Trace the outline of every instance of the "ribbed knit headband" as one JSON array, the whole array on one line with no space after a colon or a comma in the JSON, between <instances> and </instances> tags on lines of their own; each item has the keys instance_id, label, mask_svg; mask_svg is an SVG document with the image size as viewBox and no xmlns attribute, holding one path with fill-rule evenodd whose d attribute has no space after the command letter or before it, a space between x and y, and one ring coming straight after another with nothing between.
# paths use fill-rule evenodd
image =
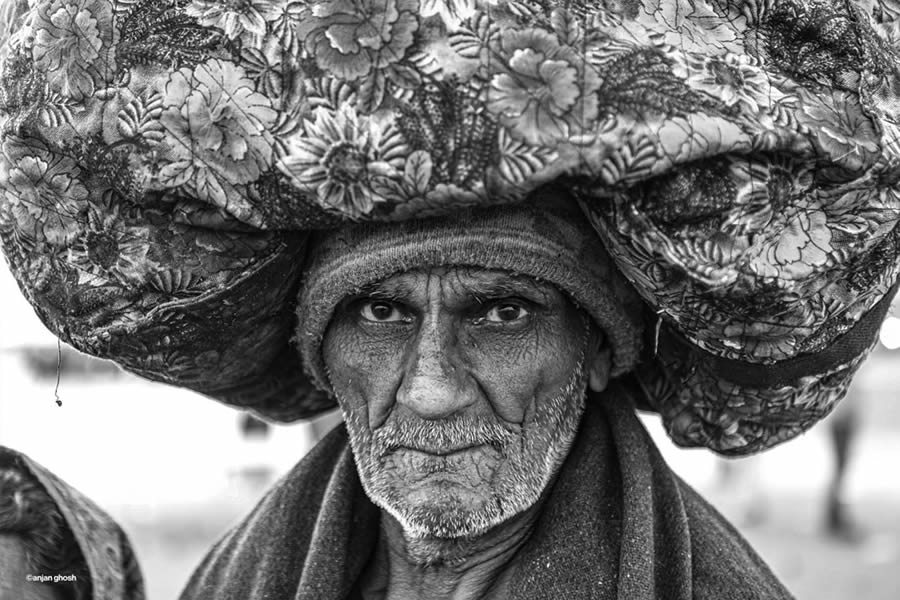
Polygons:
<instances>
[{"instance_id":1,"label":"ribbed knit headband","mask_svg":"<svg viewBox=\"0 0 900 600\"><path fill-rule=\"evenodd\" d=\"M313 242L298 305L299 326L297 340L307 372L321 389L329 389L321 354L321 343L336 306L345 298L360 292L365 287L398 273L433 267L455 266L507 271L554 285L588 314L604 333L613 350L613 376L628 372L638 360L641 338L640 301L617 271L587 219L574 202L542 198L542 204L469 211L450 217L410 221L387 225L353 225L325 233Z\"/></svg>"}]
</instances>

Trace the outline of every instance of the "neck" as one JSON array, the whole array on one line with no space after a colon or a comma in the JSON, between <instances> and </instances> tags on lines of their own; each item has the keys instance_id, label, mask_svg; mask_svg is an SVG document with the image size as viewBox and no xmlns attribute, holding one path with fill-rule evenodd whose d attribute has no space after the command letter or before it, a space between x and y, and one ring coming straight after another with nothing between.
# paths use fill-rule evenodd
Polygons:
<instances>
[{"instance_id":1,"label":"neck","mask_svg":"<svg viewBox=\"0 0 900 600\"><path fill-rule=\"evenodd\" d=\"M502 598L505 580L511 574L515 555L530 535L540 510L539 503L477 537L453 539L409 536L392 516L382 511L379 546L373 561L367 587L373 596L390 600L427 598L437 600L463 600L481 598Z\"/></svg>"}]
</instances>

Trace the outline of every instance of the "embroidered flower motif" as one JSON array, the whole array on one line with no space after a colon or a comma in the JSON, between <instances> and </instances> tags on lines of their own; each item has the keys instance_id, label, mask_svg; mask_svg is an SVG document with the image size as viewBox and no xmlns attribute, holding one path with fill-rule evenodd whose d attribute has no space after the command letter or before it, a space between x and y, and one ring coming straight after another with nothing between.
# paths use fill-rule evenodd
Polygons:
<instances>
[{"instance_id":1,"label":"embroidered flower motif","mask_svg":"<svg viewBox=\"0 0 900 600\"><path fill-rule=\"evenodd\" d=\"M185 9L185 13L196 18L201 25L221 29L228 38L245 38L246 42L252 43L262 38L266 32L266 22L273 20L282 13L281 3L273 0L193 0Z\"/></svg>"},{"instance_id":2,"label":"embroidered flower motif","mask_svg":"<svg viewBox=\"0 0 900 600\"><path fill-rule=\"evenodd\" d=\"M109 281L115 281L127 286L144 280L150 270L146 264L149 247L147 228L143 227L130 227L122 219L116 209L102 211L92 210L88 213L87 227L70 246L67 259L79 271L79 284L101 285Z\"/></svg>"},{"instance_id":3,"label":"embroidered flower motif","mask_svg":"<svg viewBox=\"0 0 900 600\"><path fill-rule=\"evenodd\" d=\"M175 161L161 169L159 179L166 186L190 185L201 199L210 200L223 207L228 201L224 186L247 183L258 178L271 164L273 142L267 130L274 126L277 116L269 98L254 91L253 84L242 68L213 58L193 69L185 68L171 74L165 89L164 106L161 121L167 132L166 142Z\"/></svg>"},{"instance_id":4,"label":"embroidered flower motif","mask_svg":"<svg viewBox=\"0 0 900 600\"><path fill-rule=\"evenodd\" d=\"M809 127L826 156L854 170L861 170L871 165L880 155L879 135L873 123L857 99L843 92L835 91L822 98L810 98L797 113L798 120Z\"/></svg>"},{"instance_id":5,"label":"embroidered flower motif","mask_svg":"<svg viewBox=\"0 0 900 600\"><path fill-rule=\"evenodd\" d=\"M417 0L324 0L313 5L308 17L302 20L297 27L298 38L305 39L305 48L323 71L345 80L357 80L401 60L413 42L413 33L418 29L419 23L417 15L419 8Z\"/></svg>"},{"instance_id":6,"label":"embroidered flower motif","mask_svg":"<svg viewBox=\"0 0 900 600\"><path fill-rule=\"evenodd\" d=\"M338 211L353 219L369 214L377 204L390 200L374 191L373 186L380 179L400 179L409 149L393 124L382 125L364 116L359 116L349 107L344 107L335 112L322 107L315 110L315 121L304 121L303 134L288 141L289 154L280 160L278 166L300 190L315 193L320 206Z\"/></svg>"},{"instance_id":7,"label":"embroidered flower motif","mask_svg":"<svg viewBox=\"0 0 900 600\"><path fill-rule=\"evenodd\" d=\"M702 2L692 2L686 11L686 5L676 2L657 2L649 11L646 0L638 0L640 6L635 17L638 26L628 28L636 31L636 37L640 35L641 43L649 45L663 45L694 53L709 55L721 55L727 52L741 51L745 46L743 33L749 30L747 17L738 11L729 11L728 16L724 17L721 10L714 3ZM769 0L753 0L747 3L748 8L754 5L770 6Z\"/></svg>"},{"instance_id":8,"label":"embroidered flower motif","mask_svg":"<svg viewBox=\"0 0 900 600\"><path fill-rule=\"evenodd\" d=\"M48 162L42 158L35 156L25 156L16 163L9 173L9 183L17 194L15 201L28 207L29 211L38 216L49 208L53 208L56 201L66 198L82 201L87 197L87 191L81 184L74 181L71 176L71 171L58 168L51 170ZM71 167L75 165L64 165L64 167Z\"/></svg>"},{"instance_id":9,"label":"embroidered flower motif","mask_svg":"<svg viewBox=\"0 0 900 600\"><path fill-rule=\"evenodd\" d=\"M34 24L35 32L33 54L36 66L45 72L50 87L65 96L79 100L92 94L96 87L95 74L114 71L108 52L115 29L112 24L112 6L105 0L54 0L46 10L38 12Z\"/></svg>"},{"instance_id":10,"label":"embroidered flower motif","mask_svg":"<svg viewBox=\"0 0 900 600\"><path fill-rule=\"evenodd\" d=\"M477 8L477 4L475 0L422 0L421 3L420 13L422 17L428 17L434 15L439 15L447 27L452 30L458 27L461 22L475 14Z\"/></svg>"},{"instance_id":11,"label":"embroidered flower motif","mask_svg":"<svg viewBox=\"0 0 900 600\"><path fill-rule=\"evenodd\" d=\"M751 262L750 268L759 275L765 277L775 277L786 280L799 279L809 277L826 265L832 250L832 232L828 225L827 215L822 210L801 209L793 208L777 216L772 226L773 233L768 237L767 242L760 255Z\"/></svg>"},{"instance_id":12,"label":"embroidered flower motif","mask_svg":"<svg viewBox=\"0 0 900 600\"><path fill-rule=\"evenodd\" d=\"M556 36L542 30L531 29L523 31L507 30L502 33L498 51L506 60L489 62L495 73L492 78L488 109L499 116L502 122L519 136L534 144L544 144L565 138L587 127L597 116L597 101L594 93L597 88L597 78L592 68L585 68L584 58L568 46L561 46Z\"/></svg>"},{"instance_id":13,"label":"embroidered flower motif","mask_svg":"<svg viewBox=\"0 0 900 600\"><path fill-rule=\"evenodd\" d=\"M771 232L770 225L791 205L795 198L808 191L813 184L813 173L808 165L783 158L738 157L730 161L727 179L733 182L735 190L735 198L727 219L723 224L726 230L736 235L757 234L764 236Z\"/></svg>"},{"instance_id":14,"label":"embroidered flower motif","mask_svg":"<svg viewBox=\"0 0 900 600\"><path fill-rule=\"evenodd\" d=\"M298 36L297 29L308 15L307 4L306 0L287 0L280 3L277 17L271 23L271 36L283 49L286 56L299 55L303 44L303 39Z\"/></svg>"},{"instance_id":15,"label":"embroidered flower motif","mask_svg":"<svg viewBox=\"0 0 900 600\"><path fill-rule=\"evenodd\" d=\"M258 47L246 48L242 54L242 63L249 78L255 82L257 90L271 99L274 106L278 105L286 86L289 90L293 75L290 71L286 71L282 59L282 49L275 40L269 38Z\"/></svg>"},{"instance_id":16,"label":"embroidered flower motif","mask_svg":"<svg viewBox=\"0 0 900 600\"><path fill-rule=\"evenodd\" d=\"M77 168L72 160L67 158L47 159L38 156L28 155L19 159L9 171L8 180L9 189L13 192L7 195L6 200L10 202L13 215L16 219L20 228L30 230L39 227L47 241L53 244L62 244L78 230L77 215L84 206L89 193L82 183L75 178Z\"/></svg>"},{"instance_id":17,"label":"embroidered flower motif","mask_svg":"<svg viewBox=\"0 0 900 600\"><path fill-rule=\"evenodd\" d=\"M766 74L751 56L727 53L720 56L704 57L691 57L685 63L677 62L673 65L673 73L687 80L688 85L720 100L725 106L732 107L740 105L749 112L756 113L771 105L783 95L780 91L772 87Z\"/></svg>"},{"instance_id":18,"label":"embroidered flower motif","mask_svg":"<svg viewBox=\"0 0 900 600\"><path fill-rule=\"evenodd\" d=\"M778 242L773 246L771 254L777 264L787 266L792 266L802 262L805 267L815 267L824 265L831 250L831 231L827 226L827 216L822 210L801 210L786 220L783 232ZM801 267L801 270L807 273L811 271Z\"/></svg>"},{"instance_id":19,"label":"embroidered flower motif","mask_svg":"<svg viewBox=\"0 0 900 600\"><path fill-rule=\"evenodd\" d=\"M628 260L621 261L621 269L623 273L638 293L642 295L646 301L651 301L654 293L663 294L666 286L673 277L671 265L662 256L636 244L631 250L631 255ZM618 252L611 252L615 257Z\"/></svg>"}]
</instances>

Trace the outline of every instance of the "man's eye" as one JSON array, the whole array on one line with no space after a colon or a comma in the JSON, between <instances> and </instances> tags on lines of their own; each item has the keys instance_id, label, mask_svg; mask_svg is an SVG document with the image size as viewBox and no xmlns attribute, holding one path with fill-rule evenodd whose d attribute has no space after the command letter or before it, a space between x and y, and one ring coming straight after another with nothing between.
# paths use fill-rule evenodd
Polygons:
<instances>
[{"instance_id":1,"label":"man's eye","mask_svg":"<svg viewBox=\"0 0 900 600\"><path fill-rule=\"evenodd\" d=\"M485 315L486 320L490 322L510 322L522 319L530 314L528 310L521 305L509 303L501 303L490 308Z\"/></svg>"},{"instance_id":2,"label":"man's eye","mask_svg":"<svg viewBox=\"0 0 900 600\"><path fill-rule=\"evenodd\" d=\"M406 314L396 305L390 302L384 301L370 301L362 304L360 308L360 313L363 318L369 321L376 322L394 322L406 320Z\"/></svg>"}]
</instances>

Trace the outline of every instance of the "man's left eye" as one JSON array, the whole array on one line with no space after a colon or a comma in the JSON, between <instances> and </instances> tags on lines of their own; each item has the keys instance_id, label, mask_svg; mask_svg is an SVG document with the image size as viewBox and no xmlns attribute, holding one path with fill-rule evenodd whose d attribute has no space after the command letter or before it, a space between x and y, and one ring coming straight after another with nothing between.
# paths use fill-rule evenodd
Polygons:
<instances>
[{"instance_id":1,"label":"man's left eye","mask_svg":"<svg viewBox=\"0 0 900 600\"><path fill-rule=\"evenodd\" d=\"M407 316L395 303L384 301L371 301L363 303L360 307L360 314L365 320L373 322L395 322L407 320Z\"/></svg>"},{"instance_id":2,"label":"man's left eye","mask_svg":"<svg viewBox=\"0 0 900 600\"><path fill-rule=\"evenodd\" d=\"M519 304L507 303L503 303L495 305L489 309L485 315L485 319L490 322L505 323L516 321L525 318L530 314L528 310Z\"/></svg>"}]
</instances>

